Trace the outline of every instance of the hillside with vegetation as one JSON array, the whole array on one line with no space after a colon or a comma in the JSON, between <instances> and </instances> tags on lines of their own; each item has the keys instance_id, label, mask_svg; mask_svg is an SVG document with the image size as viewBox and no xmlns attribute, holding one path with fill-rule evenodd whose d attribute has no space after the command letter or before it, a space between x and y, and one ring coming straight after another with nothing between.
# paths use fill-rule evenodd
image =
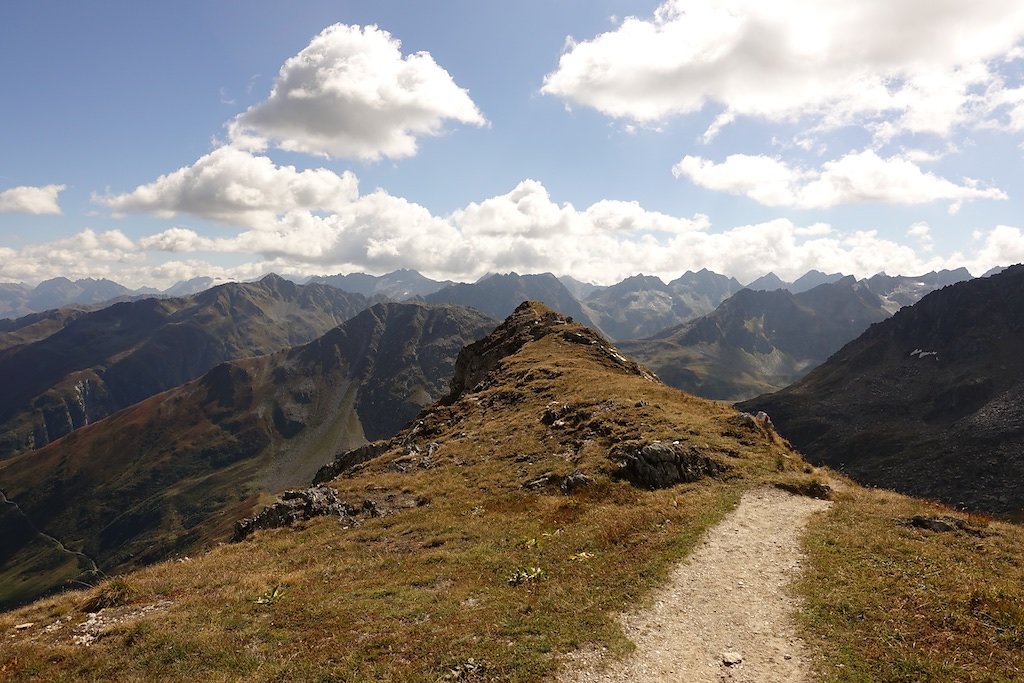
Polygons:
<instances>
[{"instance_id":1,"label":"hillside with vegetation","mask_svg":"<svg viewBox=\"0 0 1024 683\"><path fill-rule=\"evenodd\" d=\"M807 558L796 588L804 607L797 618L817 678L837 681L1014 680L1024 666L1024 535L1019 528L882 492L867 490L809 465L774 432L750 415L667 387L591 331L537 304L524 304L493 333L460 353L449 393L392 438L340 456L317 475L318 486L289 493L262 515L242 525L242 541L148 568L0 615L0 674L11 680L343 680L348 681L551 680L574 669L581 656L617 661L633 649L617 616L626 610L649 607L655 590L745 492L770 487L832 498L830 510L812 517L802 546Z\"/></svg>"},{"instance_id":2,"label":"hillside with vegetation","mask_svg":"<svg viewBox=\"0 0 1024 683\"><path fill-rule=\"evenodd\" d=\"M87 313L56 313L33 323L31 317L20 329L26 343L12 343L0 352L0 377L4 377L4 390L0 395L0 459L41 447L62 436L153 395L196 378L224 361L269 353L313 340L373 303L362 295L346 293L325 285L299 286L272 274L255 283L229 283L188 297L124 302Z\"/></svg>"},{"instance_id":3,"label":"hillside with vegetation","mask_svg":"<svg viewBox=\"0 0 1024 683\"><path fill-rule=\"evenodd\" d=\"M0 532L5 540L0 555L0 608L20 603L66 585L147 564L175 553L190 552L224 539L237 518L246 515L269 494L309 481L320 466L339 452L397 432L424 407L445 393L460 348L490 331L496 323L472 310L417 304L378 304L310 343L268 355L221 364L198 379L144 401L76 431L42 449L0 461L0 488L9 503L0 508Z\"/></svg>"}]
</instances>

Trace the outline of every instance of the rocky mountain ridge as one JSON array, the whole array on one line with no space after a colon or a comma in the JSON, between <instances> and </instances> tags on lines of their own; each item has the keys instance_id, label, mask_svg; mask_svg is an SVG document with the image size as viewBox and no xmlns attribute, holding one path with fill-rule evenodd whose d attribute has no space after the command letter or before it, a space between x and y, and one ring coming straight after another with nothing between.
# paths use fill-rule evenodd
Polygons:
<instances>
[{"instance_id":1,"label":"rocky mountain ridge","mask_svg":"<svg viewBox=\"0 0 1024 683\"><path fill-rule=\"evenodd\" d=\"M712 313L664 331L648 339L620 343L623 351L650 367L669 385L709 398L737 400L784 387L805 374L873 323L883 320L889 315L882 300L862 283L849 276L796 294L784 289L755 291L746 288L726 300Z\"/></svg>"}]
</instances>

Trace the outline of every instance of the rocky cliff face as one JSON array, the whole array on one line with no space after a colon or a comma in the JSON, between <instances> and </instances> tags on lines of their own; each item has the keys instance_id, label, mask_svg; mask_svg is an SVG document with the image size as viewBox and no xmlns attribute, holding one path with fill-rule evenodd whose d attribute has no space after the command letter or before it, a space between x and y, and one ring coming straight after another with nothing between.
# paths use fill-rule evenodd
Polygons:
<instances>
[{"instance_id":1,"label":"rocky cliff face","mask_svg":"<svg viewBox=\"0 0 1024 683\"><path fill-rule=\"evenodd\" d=\"M1024 509L1024 494L1018 484L1024 474L1024 356L1020 353L1024 327L1024 266L1015 266L995 276L959 283L931 293L884 322L873 326L802 380L774 394L759 397L740 404L745 410L766 410L782 434L811 459L838 468L862 482L991 512L1013 513Z\"/></svg>"}]
</instances>

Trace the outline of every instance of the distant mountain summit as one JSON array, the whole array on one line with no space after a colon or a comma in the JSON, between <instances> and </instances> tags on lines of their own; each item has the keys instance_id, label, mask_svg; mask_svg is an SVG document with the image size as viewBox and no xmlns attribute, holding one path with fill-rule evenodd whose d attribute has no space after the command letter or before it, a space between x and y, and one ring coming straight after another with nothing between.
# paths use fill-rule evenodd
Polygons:
<instances>
[{"instance_id":1,"label":"distant mountain summit","mask_svg":"<svg viewBox=\"0 0 1024 683\"><path fill-rule=\"evenodd\" d=\"M861 482L990 512L1015 514L1024 510L1024 388L1024 266L1015 266L989 277L960 282L931 293L868 330L796 384L777 392L740 403L744 410L764 410L770 414L780 432L813 461L836 467ZM959 277L955 271L936 277Z\"/></svg>"},{"instance_id":2,"label":"distant mountain summit","mask_svg":"<svg viewBox=\"0 0 1024 683\"><path fill-rule=\"evenodd\" d=\"M888 316L880 299L852 277L848 277L795 295L786 289L767 291L742 290L725 301L713 312L643 340L621 342L622 350L654 370L667 384L708 398L737 400L785 386L813 368L846 342L855 337L871 324Z\"/></svg>"},{"instance_id":3,"label":"distant mountain summit","mask_svg":"<svg viewBox=\"0 0 1024 683\"><path fill-rule=\"evenodd\" d=\"M829 284L841 279L845 276L840 273L827 274L817 270L812 269L792 282L785 282L772 271L748 284L747 288L757 291L773 291L779 289L785 289L795 294L810 290L822 284Z\"/></svg>"},{"instance_id":4,"label":"distant mountain summit","mask_svg":"<svg viewBox=\"0 0 1024 683\"><path fill-rule=\"evenodd\" d=\"M34 288L19 284L0 284L0 317L20 317L28 314L71 305L93 305L119 298L133 295L134 291L110 280L86 278L73 281L63 277L56 277L42 282Z\"/></svg>"},{"instance_id":5,"label":"distant mountain summit","mask_svg":"<svg viewBox=\"0 0 1024 683\"><path fill-rule=\"evenodd\" d=\"M817 270L812 269L787 286L787 289L796 294L812 289L822 284L827 284L839 281L845 276L840 273L827 274Z\"/></svg>"},{"instance_id":6,"label":"distant mountain summit","mask_svg":"<svg viewBox=\"0 0 1024 683\"><path fill-rule=\"evenodd\" d=\"M972 279L972 275L964 267L953 270L934 271L918 276L891 276L881 273L864 280L867 287L882 299L890 313L894 313L902 307L914 304L930 292L945 286Z\"/></svg>"},{"instance_id":7,"label":"distant mountain summit","mask_svg":"<svg viewBox=\"0 0 1024 683\"><path fill-rule=\"evenodd\" d=\"M704 268L698 271L687 271L678 278L668 283L669 289L682 299L692 311L698 314L708 313L723 301L744 287L734 278L722 275Z\"/></svg>"},{"instance_id":8,"label":"distant mountain summit","mask_svg":"<svg viewBox=\"0 0 1024 683\"><path fill-rule=\"evenodd\" d=\"M629 277L614 285L593 290L582 302L583 308L602 331L614 340L643 338L710 312L724 300L742 288L736 280L703 269L698 272L689 271L667 284L657 277L639 274Z\"/></svg>"},{"instance_id":9,"label":"distant mountain summit","mask_svg":"<svg viewBox=\"0 0 1024 683\"><path fill-rule=\"evenodd\" d=\"M424 297L427 302L461 305L474 308L496 319L503 319L513 312L518 305L525 300L540 301L586 325L594 327L594 322L560 280L550 273L523 276L513 272L506 274L493 274L474 283L455 284Z\"/></svg>"},{"instance_id":10,"label":"distant mountain summit","mask_svg":"<svg viewBox=\"0 0 1024 683\"><path fill-rule=\"evenodd\" d=\"M399 302L417 297L424 297L453 284L449 281L436 281L426 277L414 270L401 269L380 276L376 276L363 273L341 274L329 276L313 276L308 283L323 283L350 292L371 296L382 296Z\"/></svg>"},{"instance_id":11,"label":"distant mountain summit","mask_svg":"<svg viewBox=\"0 0 1024 683\"><path fill-rule=\"evenodd\" d=\"M161 292L162 296L175 297L187 296L201 292L211 288L222 283L209 276L201 276L178 282Z\"/></svg>"},{"instance_id":12,"label":"distant mountain summit","mask_svg":"<svg viewBox=\"0 0 1024 683\"><path fill-rule=\"evenodd\" d=\"M611 286L594 291L584 302L584 307L601 330L614 340L633 338L673 324L691 312L682 302L677 302L669 288L660 278L638 274Z\"/></svg>"},{"instance_id":13,"label":"distant mountain summit","mask_svg":"<svg viewBox=\"0 0 1024 683\"><path fill-rule=\"evenodd\" d=\"M746 285L746 288L756 291L771 291L788 288L788 284L780 278L773 272L770 272L765 275L760 277Z\"/></svg>"}]
</instances>

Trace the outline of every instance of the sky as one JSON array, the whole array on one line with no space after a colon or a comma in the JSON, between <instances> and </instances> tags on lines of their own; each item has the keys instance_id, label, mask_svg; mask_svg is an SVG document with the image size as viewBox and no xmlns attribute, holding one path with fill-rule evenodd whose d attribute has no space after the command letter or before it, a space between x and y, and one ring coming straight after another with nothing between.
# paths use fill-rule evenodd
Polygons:
<instances>
[{"instance_id":1,"label":"sky","mask_svg":"<svg viewBox=\"0 0 1024 683\"><path fill-rule=\"evenodd\" d=\"M790 281L811 268L866 277L880 271L907 275L963 266L975 274L1024 260L1024 6L1019 0L717 0L522 0L515 2L184 0L174 3L41 1L0 3L0 282L36 283L54 276L109 278L132 287L163 287L197 276L244 280L272 272L294 276L415 269L433 278L471 281L488 272L553 273L607 285L639 272L669 280L702 267L748 282L770 270Z\"/></svg>"}]
</instances>

